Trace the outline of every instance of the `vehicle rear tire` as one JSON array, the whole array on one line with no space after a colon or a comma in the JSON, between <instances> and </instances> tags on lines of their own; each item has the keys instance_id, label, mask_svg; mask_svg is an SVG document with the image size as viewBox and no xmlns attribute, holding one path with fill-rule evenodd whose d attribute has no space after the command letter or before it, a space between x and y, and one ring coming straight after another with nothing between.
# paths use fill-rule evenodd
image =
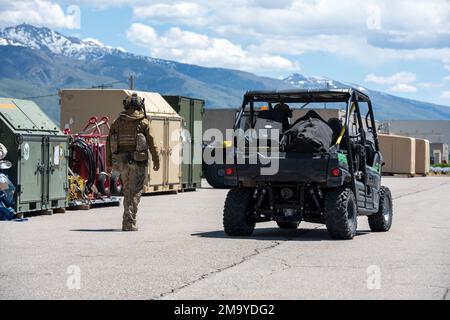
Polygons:
<instances>
[{"instance_id":1,"label":"vehicle rear tire","mask_svg":"<svg viewBox=\"0 0 450 320\"><path fill-rule=\"evenodd\" d=\"M204 170L204 176L208 183L209 184L214 188L219 189L226 189L227 187L224 182L225 174L225 169L224 165L213 164L211 165L205 165Z\"/></svg>"},{"instance_id":2,"label":"vehicle rear tire","mask_svg":"<svg viewBox=\"0 0 450 320\"><path fill-rule=\"evenodd\" d=\"M329 191L326 196L325 210L326 218L326 225L328 233L333 239L346 240L353 239L356 234L357 226L357 218L358 212L357 205L354 194L349 188L344 189L340 189Z\"/></svg>"},{"instance_id":3,"label":"vehicle rear tire","mask_svg":"<svg viewBox=\"0 0 450 320\"><path fill-rule=\"evenodd\" d=\"M393 216L393 209L392 196L389 188L385 187L381 187L380 192L380 199L379 211L375 214L368 217L368 220L370 228L373 232L386 232L390 230L392 224Z\"/></svg>"},{"instance_id":4,"label":"vehicle rear tire","mask_svg":"<svg viewBox=\"0 0 450 320\"><path fill-rule=\"evenodd\" d=\"M299 228L300 222L277 222L278 227L282 229L291 230L295 230Z\"/></svg>"},{"instance_id":5,"label":"vehicle rear tire","mask_svg":"<svg viewBox=\"0 0 450 320\"><path fill-rule=\"evenodd\" d=\"M247 188L237 188L229 190L225 203L223 221L225 233L230 236L248 236L252 235L255 227L255 223L252 219L250 210L252 202L253 189Z\"/></svg>"}]
</instances>

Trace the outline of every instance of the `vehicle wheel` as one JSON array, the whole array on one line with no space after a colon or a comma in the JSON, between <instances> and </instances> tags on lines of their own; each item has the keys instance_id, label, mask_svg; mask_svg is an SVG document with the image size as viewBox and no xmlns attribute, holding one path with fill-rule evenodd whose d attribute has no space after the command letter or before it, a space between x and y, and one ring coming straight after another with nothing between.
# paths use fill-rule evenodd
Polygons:
<instances>
[{"instance_id":1,"label":"vehicle wheel","mask_svg":"<svg viewBox=\"0 0 450 320\"><path fill-rule=\"evenodd\" d=\"M300 224L300 222L277 222L278 227L282 229L292 230L296 230Z\"/></svg>"},{"instance_id":2,"label":"vehicle wheel","mask_svg":"<svg viewBox=\"0 0 450 320\"><path fill-rule=\"evenodd\" d=\"M380 200L379 211L375 214L368 217L368 220L370 228L373 232L386 232L390 230L392 223L393 215L393 211L392 196L389 188L385 187L381 187L380 192Z\"/></svg>"},{"instance_id":3,"label":"vehicle wheel","mask_svg":"<svg viewBox=\"0 0 450 320\"><path fill-rule=\"evenodd\" d=\"M229 190L225 203L223 221L225 233L230 236L251 236L255 227L255 222L252 221L250 209L251 209L253 189L249 188L238 188Z\"/></svg>"},{"instance_id":4,"label":"vehicle wheel","mask_svg":"<svg viewBox=\"0 0 450 320\"><path fill-rule=\"evenodd\" d=\"M326 225L329 235L334 239L348 240L355 237L357 228L357 218L358 212L357 205L354 194L350 189L346 188L345 190L341 189L333 190L327 193L325 206L326 214Z\"/></svg>"},{"instance_id":5,"label":"vehicle wheel","mask_svg":"<svg viewBox=\"0 0 450 320\"><path fill-rule=\"evenodd\" d=\"M109 186L108 176L104 174L99 174L97 180L97 184L96 184L98 192L102 195L108 195L109 193L110 188L109 190L110 184Z\"/></svg>"},{"instance_id":6,"label":"vehicle wheel","mask_svg":"<svg viewBox=\"0 0 450 320\"><path fill-rule=\"evenodd\" d=\"M111 194L115 196L117 196L121 195L122 191L122 186L119 173L113 172L115 173L112 173L110 181L110 186Z\"/></svg>"},{"instance_id":7,"label":"vehicle wheel","mask_svg":"<svg viewBox=\"0 0 450 320\"><path fill-rule=\"evenodd\" d=\"M206 165L204 169L204 176L208 183L214 188L221 189L225 189L227 188L225 184L224 185L225 169L223 165L212 164L214 165Z\"/></svg>"}]
</instances>

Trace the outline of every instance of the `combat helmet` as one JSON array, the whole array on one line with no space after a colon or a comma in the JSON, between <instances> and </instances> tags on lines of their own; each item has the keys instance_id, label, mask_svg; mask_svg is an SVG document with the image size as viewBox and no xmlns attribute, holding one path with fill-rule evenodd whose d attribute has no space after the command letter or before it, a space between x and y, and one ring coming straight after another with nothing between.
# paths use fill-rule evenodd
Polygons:
<instances>
[{"instance_id":1,"label":"combat helmet","mask_svg":"<svg viewBox=\"0 0 450 320\"><path fill-rule=\"evenodd\" d=\"M145 99L139 97L137 93L133 93L132 95L127 97L123 102L124 108L127 110L131 108L135 109L139 111L145 110Z\"/></svg>"}]
</instances>

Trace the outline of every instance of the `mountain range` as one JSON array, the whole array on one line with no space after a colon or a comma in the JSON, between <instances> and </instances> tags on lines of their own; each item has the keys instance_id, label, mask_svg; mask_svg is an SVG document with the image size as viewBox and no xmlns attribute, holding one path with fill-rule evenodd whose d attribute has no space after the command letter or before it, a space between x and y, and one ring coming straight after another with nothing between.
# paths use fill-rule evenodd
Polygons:
<instances>
[{"instance_id":1,"label":"mountain range","mask_svg":"<svg viewBox=\"0 0 450 320\"><path fill-rule=\"evenodd\" d=\"M369 94L373 102L377 119L381 120L396 119L450 120L450 107L411 100L364 88L358 85L344 83L324 77L308 77L297 73L281 80L236 70L217 68L209 68L148 57L129 53L122 49L104 45L94 39L80 39L67 36L44 27L39 27L24 24L0 30L0 96L19 98L28 98L37 102L52 119L59 122L59 105L58 90L64 88L89 88L104 84L119 88L128 87L127 81L129 74L135 74L136 90L153 91L163 94L192 96L206 100L206 108L236 108L240 106L243 94L248 90L265 90L299 88L340 88L353 86Z\"/></svg>"}]
</instances>

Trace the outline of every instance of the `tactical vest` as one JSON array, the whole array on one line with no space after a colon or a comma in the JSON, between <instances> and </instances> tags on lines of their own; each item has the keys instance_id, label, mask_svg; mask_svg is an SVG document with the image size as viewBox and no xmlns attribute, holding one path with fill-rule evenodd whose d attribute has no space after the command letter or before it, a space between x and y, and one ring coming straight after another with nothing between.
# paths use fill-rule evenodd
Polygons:
<instances>
[{"instance_id":1,"label":"tactical vest","mask_svg":"<svg viewBox=\"0 0 450 320\"><path fill-rule=\"evenodd\" d=\"M140 162L148 160L148 144L146 138L145 132L145 128L144 124L142 120L129 121L119 118L116 124L116 133L112 135L111 140L111 151L116 154L129 152L132 156L134 160Z\"/></svg>"},{"instance_id":2,"label":"tactical vest","mask_svg":"<svg viewBox=\"0 0 450 320\"><path fill-rule=\"evenodd\" d=\"M142 120L131 121L120 118L118 119L117 130L118 152L128 152L136 150L137 141L137 137L138 133L144 134L143 129Z\"/></svg>"}]
</instances>

